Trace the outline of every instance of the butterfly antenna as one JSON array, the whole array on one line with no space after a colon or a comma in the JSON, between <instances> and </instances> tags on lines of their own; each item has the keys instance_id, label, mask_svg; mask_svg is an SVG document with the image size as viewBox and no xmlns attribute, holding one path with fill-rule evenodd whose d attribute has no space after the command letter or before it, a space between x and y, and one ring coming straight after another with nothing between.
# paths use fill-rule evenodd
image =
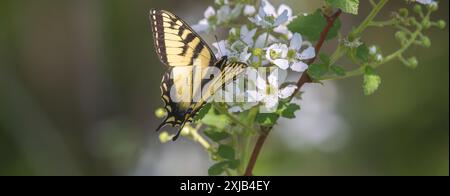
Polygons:
<instances>
[{"instance_id":1,"label":"butterfly antenna","mask_svg":"<svg viewBox=\"0 0 450 196\"><path fill-rule=\"evenodd\" d=\"M216 41L218 48L217 46L219 54L222 58L223 54L221 50L221 46L220 48L219 41L217 35L214 35Z\"/></svg>"}]
</instances>

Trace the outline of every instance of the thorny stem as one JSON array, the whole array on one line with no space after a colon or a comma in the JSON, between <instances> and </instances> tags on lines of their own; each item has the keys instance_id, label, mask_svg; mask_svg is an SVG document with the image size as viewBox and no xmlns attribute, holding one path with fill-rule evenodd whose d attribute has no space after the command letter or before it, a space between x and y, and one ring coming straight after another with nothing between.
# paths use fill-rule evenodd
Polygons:
<instances>
[{"instance_id":1,"label":"thorny stem","mask_svg":"<svg viewBox=\"0 0 450 196\"><path fill-rule=\"evenodd\" d=\"M254 167L257 159L262 147L263 146L266 139L272 128L273 127L261 127L261 131L257 141L255 145L249 161L244 175L247 176L252 176L253 170ZM315 46L316 53L317 55L322 47L322 46L325 41L328 34L336 19L340 16L341 12L341 10L339 10L331 16L325 16L327 20L327 24L321 33L319 41L317 42ZM304 73L300 78L297 83L297 87L298 87L294 93L294 94L298 92L301 87L306 83L308 83L312 82L311 78L307 75L309 74ZM308 61L307 64L311 64L315 61L316 57L314 57L314 58Z\"/></svg>"}]
</instances>

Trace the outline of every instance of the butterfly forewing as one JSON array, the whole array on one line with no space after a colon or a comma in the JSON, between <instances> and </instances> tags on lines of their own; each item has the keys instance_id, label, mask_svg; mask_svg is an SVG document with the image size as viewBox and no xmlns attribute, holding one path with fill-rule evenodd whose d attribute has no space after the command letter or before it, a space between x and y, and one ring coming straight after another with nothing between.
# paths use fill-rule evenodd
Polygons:
<instances>
[{"instance_id":1,"label":"butterfly forewing","mask_svg":"<svg viewBox=\"0 0 450 196\"><path fill-rule=\"evenodd\" d=\"M218 61L211 50L202 38L185 22L174 14L164 10L151 9L150 13L155 49L161 62L169 67L168 71L164 74L161 84L162 98L164 102L166 111L168 113L166 118L157 129L158 130L165 125L180 126L179 130L174 139L177 138L185 123L192 121L192 118L196 113L216 91L230 81L237 75L241 73L246 64L242 63L232 63L228 62L226 57ZM218 77L202 79L201 82L196 81L196 77L199 73L196 68L210 68L215 67L221 69ZM199 100L193 101L193 98L200 93L201 96ZM201 93L206 89L208 93ZM205 87L208 83L210 85Z\"/></svg>"},{"instance_id":2,"label":"butterfly forewing","mask_svg":"<svg viewBox=\"0 0 450 196\"><path fill-rule=\"evenodd\" d=\"M161 61L168 66L191 66L196 65L205 67L214 65L217 61L212 51L204 41L184 21L175 15L167 11L154 9L150 11L150 18L152 22L152 26L155 48Z\"/></svg>"}]
</instances>

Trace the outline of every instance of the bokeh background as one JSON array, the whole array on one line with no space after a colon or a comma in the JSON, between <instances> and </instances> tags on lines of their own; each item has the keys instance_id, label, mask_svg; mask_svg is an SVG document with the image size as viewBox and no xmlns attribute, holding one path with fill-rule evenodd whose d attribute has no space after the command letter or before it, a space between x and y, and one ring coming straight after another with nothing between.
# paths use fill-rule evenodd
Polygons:
<instances>
[{"instance_id":1,"label":"bokeh background","mask_svg":"<svg viewBox=\"0 0 450 196\"><path fill-rule=\"evenodd\" d=\"M206 175L207 168L212 164L204 150L198 145L186 139L161 144L154 130L161 121L154 116L154 110L161 106L159 83L165 68L155 56L148 19L149 8L163 8L172 11L192 24L196 23L212 0L168 0L164 1L148 0L43 0L0 0L0 175ZM281 122L270 135L255 168L255 175L449 175L449 38L449 33L447 28L443 30L432 29L428 33L433 43L430 49L415 47L408 54L417 56L421 65L414 71L395 61L380 68L383 84L373 96L364 96L361 87L363 81L360 77L314 85L305 85L302 107L295 120ZM394 30L380 29L370 29L364 36L369 43L380 45L386 54L398 47L393 38ZM272 1L277 5L283 2L293 7L296 13L310 12L320 6L320 1L300 0ZM346 15L342 17L344 33L360 22L370 10L367 1L361 1L361 16ZM388 17L391 11L405 5L404 1L391 1L380 15L381 19ZM440 9L433 18L442 18L448 23L448 1L441 0ZM214 41L213 35L204 36L210 44ZM326 46L325 51L332 51L333 43ZM223 37L223 32L217 32L218 37Z\"/></svg>"}]
</instances>

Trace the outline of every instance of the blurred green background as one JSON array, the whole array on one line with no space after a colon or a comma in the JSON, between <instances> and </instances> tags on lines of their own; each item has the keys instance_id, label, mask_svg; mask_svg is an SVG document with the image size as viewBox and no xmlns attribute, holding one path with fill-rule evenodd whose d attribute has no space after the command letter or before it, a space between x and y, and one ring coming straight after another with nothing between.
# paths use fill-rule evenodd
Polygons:
<instances>
[{"instance_id":1,"label":"blurred green background","mask_svg":"<svg viewBox=\"0 0 450 196\"><path fill-rule=\"evenodd\" d=\"M2 0L0 4L0 175L205 175L211 162L202 148L186 139L181 139L174 143L161 144L154 130L161 121L154 116L154 110L161 105L159 83L165 68L155 56L148 19L149 8L160 8L173 11L191 24L197 23L212 0L169 0L165 1L147 0L84 0L61 1ZM428 34L432 41L432 47L427 49L415 47L408 54L417 56L421 65L414 71L395 61L382 67L380 71L383 81L379 90L373 96L364 96L361 87L363 78L354 78L317 85L305 85L302 107L295 120L281 122L270 135L255 168L255 175L449 175L449 50L448 28L444 30L431 29ZM389 29L370 29L364 36L364 41L381 46L386 54L398 47L393 37L394 31ZM371 8L366 1L362 2L359 16L343 15L343 33L363 20ZM310 12L320 6L320 1L273 1L276 5L283 2L293 7L295 13ZM401 1L390 1L379 18L386 19L391 12L402 6L410 6ZM448 21L448 1L440 1L440 10L432 17ZM325 51L332 51L334 44L327 44ZM206 37L208 43L214 42L213 36ZM217 32L220 38L224 33Z\"/></svg>"}]
</instances>

